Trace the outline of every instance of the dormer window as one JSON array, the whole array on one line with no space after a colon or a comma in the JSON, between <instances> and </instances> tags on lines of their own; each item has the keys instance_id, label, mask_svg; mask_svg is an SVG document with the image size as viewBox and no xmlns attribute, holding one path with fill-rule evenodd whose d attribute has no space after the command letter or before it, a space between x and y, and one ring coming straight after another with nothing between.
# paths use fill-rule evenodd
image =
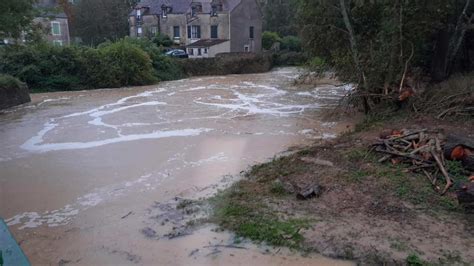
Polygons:
<instances>
[{"instance_id":1,"label":"dormer window","mask_svg":"<svg viewBox=\"0 0 474 266\"><path fill-rule=\"evenodd\" d=\"M167 17L168 13L168 7L164 5L162 5L162 17L165 18Z\"/></svg>"},{"instance_id":2,"label":"dormer window","mask_svg":"<svg viewBox=\"0 0 474 266\"><path fill-rule=\"evenodd\" d=\"M140 21L141 19L141 10L139 9L137 9L136 13L136 17L137 21Z\"/></svg>"},{"instance_id":3,"label":"dormer window","mask_svg":"<svg viewBox=\"0 0 474 266\"><path fill-rule=\"evenodd\" d=\"M197 14L202 12L202 4L198 2L193 2L191 6L191 16L193 17L197 16Z\"/></svg>"},{"instance_id":4,"label":"dormer window","mask_svg":"<svg viewBox=\"0 0 474 266\"><path fill-rule=\"evenodd\" d=\"M213 4L212 7L211 12L211 16L218 16L218 6Z\"/></svg>"}]
</instances>

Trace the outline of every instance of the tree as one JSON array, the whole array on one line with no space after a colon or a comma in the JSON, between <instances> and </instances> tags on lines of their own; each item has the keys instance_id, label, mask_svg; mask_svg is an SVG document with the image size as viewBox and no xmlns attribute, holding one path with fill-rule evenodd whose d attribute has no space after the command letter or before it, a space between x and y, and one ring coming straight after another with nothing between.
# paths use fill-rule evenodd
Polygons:
<instances>
[{"instance_id":1,"label":"tree","mask_svg":"<svg viewBox=\"0 0 474 266\"><path fill-rule=\"evenodd\" d=\"M372 105L381 99L383 94L393 91L397 92L409 85L407 81L417 73L432 74L434 68L439 70L441 79L446 79L457 65L461 45L465 40L467 30L474 20L472 0L442 0L420 1L398 0L301 0L298 11L299 23L304 47L314 56L318 56L334 68L342 79L359 84L358 90L366 111L370 110Z\"/></svg>"},{"instance_id":2,"label":"tree","mask_svg":"<svg viewBox=\"0 0 474 266\"><path fill-rule=\"evenodd\" d=\"M0 0L0 37L7 37L18 38L24 29L25 30L31 24L34 14L33 4L34 0Z\"/></svg>"},{"instance_id":3,"label":"tree","mask_svg":"<svg viewBox=\"0 0 474 266\"><path fill-rule=\"evenodd\" d=\"M85 44L91 45L95 45L108 40L116 40L128 35L128 16L137 0L81 0L75 8L73 9L74 17L73 25L74 31L73 35L80 37Z\"/></svg>"},{"instance_id":4,"label":"tree","mask_svg":"<svg viewBox=\"0 0 474 266\"><path fill-rule=\"evenodd\" d=\"M262 8L264 15L264 30L269 31L277 32L280 36L292 35L296 35L298 30L296 22L297 8L296 9L297 4L296 0L265 0L261 2Z\"/></svg>"}]
</instances>

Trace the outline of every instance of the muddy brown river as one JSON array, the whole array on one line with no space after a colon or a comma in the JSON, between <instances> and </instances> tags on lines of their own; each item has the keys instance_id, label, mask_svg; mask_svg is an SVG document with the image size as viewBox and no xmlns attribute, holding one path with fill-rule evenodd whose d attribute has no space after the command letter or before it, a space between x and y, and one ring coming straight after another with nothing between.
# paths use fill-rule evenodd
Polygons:
<instances>
[{"instance_id":1,"label":"muddy brown river","mask_svg":"<svg viewBox=\"0 0 474 266\"><path fill-rule=\"evenodd\" d=\"M156 204L171 202L177 198L197 198L209 196L233 181L240 172L256 162L262 162L291 147L305 144L318 139L332 138L347 125L321 119L321 110L332 107L347 92L347 88L328 85L304 89L293 87L292 82L300 70L296 68L280 68L268 73L194 78L162 83L152 86L105 90L33 94L33 103L0 113L0 215L7 223L33 265L311 265L346 265L351 263L320 257L316 255L303 257L288 250L243 242L244 248L231 248L235 237L229 232L215 232L213 225L205 225L190 234L175 238L157 237L164 234L154 218ZM152 238L145 230L152 230Z\"/></svg>"}]
</instances>

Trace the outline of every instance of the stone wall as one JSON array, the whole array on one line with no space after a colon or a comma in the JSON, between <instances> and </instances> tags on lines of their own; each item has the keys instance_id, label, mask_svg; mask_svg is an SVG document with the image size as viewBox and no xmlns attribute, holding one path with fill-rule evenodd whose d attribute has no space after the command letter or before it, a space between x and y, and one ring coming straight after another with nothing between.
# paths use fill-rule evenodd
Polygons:
<instances>
[{"instance_id":1,"label":"stone wall","mask_svg":"<svg viewBox=\"0 0 474 266\"><path fill-rule=\"evenodd\" d=\"M26 103L31 101L28 90L27 85L10 76L0 74L0 110Z\"/></svg>"},{"instance_id":2,"label":"stone wall","mask_svg":"<svg viewBox=\"0 0 474 266\"><path fill-rule=\"evenodd\" d=\"M179 60L180 63L185 73L190 76L217 75L260 73L270 71L273 66L272 56L269 54L237 53L222 53L224 54L219 54L214 58L189 59Z\"/></svg>"}]
</instances>

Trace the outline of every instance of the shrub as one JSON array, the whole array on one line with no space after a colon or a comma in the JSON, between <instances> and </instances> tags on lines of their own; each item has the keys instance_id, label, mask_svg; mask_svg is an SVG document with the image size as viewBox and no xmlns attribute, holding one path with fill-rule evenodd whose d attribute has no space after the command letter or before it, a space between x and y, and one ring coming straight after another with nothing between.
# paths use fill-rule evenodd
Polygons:
<instances>
[{"instance_id":1,"label":"shrub","mask_svg":"<svg viewBox=\"0 0 474 266\"><path fill-rule=\"evenodd\" d=\"M60 90L77 89L81 87L80 78L76 74L82 72L83 67L78 59L79 48L71 46L69 47L58 47L46 44L40 44L28 46L17 46L9 47L3 50L0 55L0 71L14 76L27 83L33 90Z\"/></svg>"},{"instance_id":2,"label":"shrub","mask_svg":"<svg viewBox=\"0 0 474 266\"><path fill-rule=\"evenodd\" d=\"M281 39L281 49L283 50L287 50L296 52L300 52L302 49L301 39L295 36L286 36Z\"/></svg>"},{"instance_id":3,"label":"shrub","mask_svg":"<svg viewBox=\"0 0 474 266\"><path fill-rule=\"evenodd\" d=\"M158 33L153 39L153 43L154 43L159 47L170 47L173 45L173 41L169 38L169 36L162 34Z\"/></svg>"},{"instance_id":4,"label":"shrub","mask_svg":"<svg viewBox=\"0 0 474 266\"><path fill-rule=\"evenodd\" d=\"M157 81L153 74L154 74L151 60L149 55L137 46L132 44L126 40L122 40L106 45L98 47L101 62L101 66L105 68L99 71L104 74L101 78L105 79L105 83L112 84L115 86L144 85L152 83Z\"/></svg>"},{"instance_id":5,"label":"shrub","mask_svg":"<svg viewBox=\"0 0 474 266\"><path fill-rule=\"evenodd\" d=\"M26 84L17 79L10 75L2 74L0 74L0 88L9 89L25 88L26 86Z\"/></svg>"},{"instance_id":6,"label":"shrub","mask_svg":"<svg viewBox=\"0 0 474 266\"><path fill-rule=\"evenodd\" d=\"M282 41L278 33L274 32L265 31L262 36L262 47L267 50L271 49L274 43Z\"/></svg>"}]
</instances>

